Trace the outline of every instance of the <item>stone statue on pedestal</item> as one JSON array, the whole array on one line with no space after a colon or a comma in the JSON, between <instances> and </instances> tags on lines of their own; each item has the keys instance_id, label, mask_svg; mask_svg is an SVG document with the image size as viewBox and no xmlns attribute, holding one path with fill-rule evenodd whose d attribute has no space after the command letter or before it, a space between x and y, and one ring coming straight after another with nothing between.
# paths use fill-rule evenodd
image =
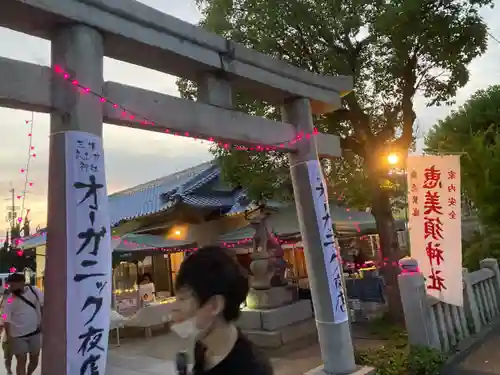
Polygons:
<instances>
[{"instance_id":1,"label":"stone statue on pedestal","mask_svg":"<svg viewBox=\"0 0 500 375\"><path fill-rule=\"evenodd\" d=\"M284 252L276 237L271 234L267 227L268 214L263 211L262 206L256 216L253 212L251 220L251 224L255 229L253 252L250 266L251 274L250 291L247 297L247 307L252 308L273 308L291 303L297 299L297 288L292 285L288 286L284 278L287 263L283 259Z\"/></svg>"},{"instance_id":2,"label":"stone statue on pedestal","mask_svg":"<svg viewBox=\"0 0 500 375\"><path fill-rule=\"evenodd\" d=\"M252 274L250 280L250 288L246 301L246 307L242 308L241 315L237 323L248 338L259 346L270 348L276 348L291 342L315 335L317 331L310 300L298 300L298 287L293 284L288 285L285 279L287 264L284 259L284 251L277 237L268 230L268 214L264 206L260 206L245 217L255 229L252 259L250 267Z\"/></svg>"},{"instance_id":3,"label":"stone statue on pedestal","mask_svg":"<svg viewBox=\"0 0 500 375\"><path fill-rule=\"evenodd\" d=\"M251 224L255 229L254 242L253 246L252 261L250 265L250 269L252 273L251 282L251 288L262 290L269 289L271 286L271 280L274 275L274 266L273 268L271 257L268 251L268 244L267 221L267 217L263 217L258 221L251 222Z\"/></svg>"}]
</instances>

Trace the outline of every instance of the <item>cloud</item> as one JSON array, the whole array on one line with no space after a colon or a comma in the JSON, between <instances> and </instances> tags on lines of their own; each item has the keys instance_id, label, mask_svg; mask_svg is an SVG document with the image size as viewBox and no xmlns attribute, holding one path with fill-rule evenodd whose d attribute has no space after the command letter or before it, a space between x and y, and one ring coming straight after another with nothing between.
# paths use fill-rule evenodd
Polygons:
<instances>
[{"instance_id":1,"label":"cloud","mask_svg":"<svg viewBox=\"0 0 500 375\"><path fill-rule=\"evenodd\" d=\"M148 131L119 127L105 124L103 137L108 189L110 193L181 170L211 159L207 146L191 140ZM21 194L24 187L25 175L19 171L26 166L29 141L29 125L24 121L31 119L31 113L15 110L0 108L0 132L5 140L0 149L0 196L9 199L9 189L14 186L16 194ZM32 159L29 171L29 179L34 185L27 190L25 207L31 209L30 216L35 225L45 225L46 221L47 191L48 187L49 115L36 113L32 138L35 149L36 157ZM104 75L105 79L172 95L179 95L175 83L176 78L162 73L130 64L106 58L104 62ZM50 66L50 42L7 29L0 28L0 56L43 65ZM144 0L140 2L195 24L200 16L193 1L180 2L176 0ZM7 200L0 207L0 219L6 216L6 205L11 202ZM5 235L0 224L0 238ZM22 200L16 200L16 205L21 206Z\"/></svg>"},{"instance_id":2,"label":"cloud","mask_svg":"<svg viewBox=\"0 0 500 375\"><path fill-rule=\"evenodd\" d=\"M141 130L119 127L105 124L103 137L108 188L108 192L112 193L141 183L161 177L206 161L211 158L207 145L193 140ZM22 195L26 174L21 172L26 166L30 126L24 119L31 119L31 114L0 108L0 118L7 119L0 123L0 134L8 134L12 140L0 148L0 190L7 199L10 187L16 188L16 195ZM26 208L30 208L30 218L37 224L45 225L46 219L47 190L48 186L49 124L49 116L44 114L35 114L32 136L35 156L30 162L28 181L33 183L33 187L28 187L26 198ZM1 206L0 211L1 216L6 216L5 207ZM21 206L22 199L16 200L16 205ZM12 111L18 116L9 116Z\"/></svg>"}]
</instances>

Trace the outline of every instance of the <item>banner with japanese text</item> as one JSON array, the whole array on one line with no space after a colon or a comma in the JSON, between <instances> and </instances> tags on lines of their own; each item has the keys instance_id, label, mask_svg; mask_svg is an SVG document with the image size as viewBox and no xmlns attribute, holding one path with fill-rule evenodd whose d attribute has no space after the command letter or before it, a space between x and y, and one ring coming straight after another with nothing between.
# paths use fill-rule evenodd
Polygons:
<instances>
[{"instance_id":1,"label":"banner with japanese text","mask_svg":"<svg viewBox=\"0 0 500 375\"><path fill-rule=\"evenodd\" d=\"M459 306L463 305L461 230L461 197L460 174L460 157L455 155L441 156L425 156L409 156L407 162L409 225L411 256L418 261L419 267L425 278L427 293L443 302Z\"/></svg>"},{"instance_id":2,"label":"banner with japanese text","mask_svg":"<svg viewBox=\"0 0 500 375\"><path fill-rule=\"evenodd\" d=\"M328 200L327 186L323 174L321 166L318 160L307 161L308 175L313 195L313 199L317 223L321 238L323 255L334 316L334 323L339 324L348 321L348 315L345 289L343 283L343 272L340 252L337 243L334 233L332 220Z\"/></svg>"},{"instance_id":3,"label":"banner with japanese text","mask_svg":"<svg viewBox=\"0 0 500 375\"><path fill-rule=\"evenodd\" d=\"M104 154L101 138L86 132L71 131L65 134L66 154L66 197L67 227L67 292L66 323L67 337L66 348L67 364L66 375L85 374L104 375L106 369L110 316L112 259L109 213L105 175Z\"/></svg>"}]
</instances>

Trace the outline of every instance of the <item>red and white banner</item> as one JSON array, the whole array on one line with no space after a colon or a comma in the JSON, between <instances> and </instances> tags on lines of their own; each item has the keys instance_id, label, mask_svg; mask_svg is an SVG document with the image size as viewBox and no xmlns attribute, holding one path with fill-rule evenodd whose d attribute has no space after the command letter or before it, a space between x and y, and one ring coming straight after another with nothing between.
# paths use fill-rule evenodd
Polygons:
<instances>
[{"instance_id":1,"label":"red and white banner","mask_svg":"<svg viewBox=\"0 0 500 375\"><path fill-rule=\"evenodd\" d=\"M427 293L443 302L459 306L463 304L461 229L460 156L408 156L407 164L409 224L411 256L418 261L418 265L426 280Z\"/></svg>"}]
</instances>

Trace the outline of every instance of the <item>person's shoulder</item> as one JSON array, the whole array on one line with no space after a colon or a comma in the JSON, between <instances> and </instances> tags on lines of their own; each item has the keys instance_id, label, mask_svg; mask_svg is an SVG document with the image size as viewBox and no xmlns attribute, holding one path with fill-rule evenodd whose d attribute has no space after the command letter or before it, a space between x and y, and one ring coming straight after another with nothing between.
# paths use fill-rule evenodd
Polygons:
<instances>
[{"instance_id":1,"label":"person's shoulder","mask_svg":"<svg viewBox=\"0 0 500 375\"><path fill-rule=\"evenodd\" d=\"M38 297L43 296L43 293L41 289L36 286L30 285L28 286L32 293L33 293Z\"/></svg>"},{"instance_id":2,"label":"person's shoulder","mask_svg":"<svg viewBox=\"0 0 500 375\"><path fill-rule=\"evenodd\" d=\"M248 339L243 335L241 333L237 344L240 346L240 354L241 356L240 361L246 365L243 368L243 372L240 373L240 375L244 375L248 374L255 375L273 375L274 372L270 361L265 354Z\"/></svg>"}]
</instances>

